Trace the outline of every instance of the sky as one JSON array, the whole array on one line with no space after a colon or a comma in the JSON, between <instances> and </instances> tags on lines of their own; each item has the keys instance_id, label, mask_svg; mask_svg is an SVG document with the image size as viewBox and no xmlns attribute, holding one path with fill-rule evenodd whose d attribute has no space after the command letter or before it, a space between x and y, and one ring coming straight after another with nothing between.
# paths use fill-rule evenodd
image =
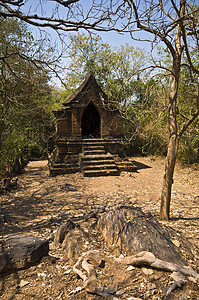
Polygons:
<instances>
[{"instance_id":1,"label":"sky","mask_svg":"<svg viewBox=\"0 0 199 300\"><path fill-rule=\"evenodd\" d=\"M121 34L111 31L113 32L95 32L102 38L103 42L109 43L112 47L119 47L122 45L128 44L131 46L143 48L149 51L150 47L150 44L146 42L137 42L133 40L132 39L129 33ZM26 4L20 9L27 11L30 9L33 14L35 13L39 15L41 15L41 13L46 16L51 16L51 14L53 10L54 5L54 1L48 0L43 0L43 4L42 9L39 4L40 0L27 0ZM56 41L58 45L60 44L58 36L56 32L52 29L45 29L49 34L52 40L52 42ZM31 26L31 30L35 38L39 37L39 33L38 29L33 26ZM92 0L80 0L80 1L86 10L88 8L87 7L91 1ZM60 81L55 79L54 80L54 81L59 88L61 85ZM65 40L66 44L68 42L66 36ZM60 16L62 15L62 11L60 11ZM75 32L70 32L68 34L74 33Z\"/></svg>"},{"instance_id":2,"label":"sky","mask_svg":"<svg viewBox=\"0 0 199 300\"><path fill-rule=\"evenodd\" d=\"M129 33L121 34L120 34L116 32L112 31L110 32L97 32L97 34L101 36L103 39L103 41L108 42L110 45L118 47L127 43L130 45L134 44L136 48L137 46L144 47L149 47L148 43L140 42L133 41ZM27 11L31 8L31 12L41 15L42 14L46 16L51 16L52 13L55 5L55 2L52 0L26 0L26 4L21 8ZM90 8L90 4L93 0L80 0L80 2L85 10L89 8ZM59 13L60 17L66 18L64 12L62 15L62 11L66 11L63 8ZM56 34L51 29L50 31L52 36L56 38ZM144 35L143 31L142 33L139 33L139 37ZM42 1L42 7L38 4ZM35 27L32 27L32 30L35 31ZM101 0L97 1L100 2Z\"/></svg>"}]
</instances>

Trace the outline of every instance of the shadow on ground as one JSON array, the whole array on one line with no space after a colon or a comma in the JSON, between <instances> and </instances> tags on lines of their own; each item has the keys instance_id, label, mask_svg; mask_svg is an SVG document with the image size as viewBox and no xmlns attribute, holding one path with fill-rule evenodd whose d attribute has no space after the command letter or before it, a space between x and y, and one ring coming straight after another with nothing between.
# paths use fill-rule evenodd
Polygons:
<instances>
[{"instance_id":1,"label":"shadow on ground","mask_svg":"<svg viewBox=\"0 0 199 300\"><path fill-rule=\"evenodd\" d=\"M137 167L137 171L138 170L144 169L153 168L145 164L141 163L137 161L132 160L134 161L131 162Z\"/></svg>"}]
</instances>

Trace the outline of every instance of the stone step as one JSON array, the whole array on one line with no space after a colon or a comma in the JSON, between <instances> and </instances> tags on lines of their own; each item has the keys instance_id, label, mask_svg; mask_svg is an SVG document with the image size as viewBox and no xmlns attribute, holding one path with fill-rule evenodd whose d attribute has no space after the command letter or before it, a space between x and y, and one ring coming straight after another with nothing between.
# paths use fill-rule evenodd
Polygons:
<instances>
[{"instance_id":1,"label":"stone step","mask_svg":"<svg viewBox=\"0 0 199 300\"><path fill-rule=\"evenodd\" d=\"M88 139L83 139L83 144L88 143L93 143L98 142L102 144L104 141L103 139L97 138L86 138Z\"/></svg>"},{"instance_id":2,"label":"stone step","mask_svg":"<svg viewBox=\"0 0 199 300\"><path fill-rule=\"evenodd\" d=\"M110 170L114 169L117 170L117 168L115 164L90 164L86 165L83 165L82 168L83 171L90 170Z\"/></svg>"},{"instance_id":3,"label":"stone step","mask_svg":"<svg viewBox=\"0 0 199 300\"><path fill-rule=\"evenodd\" d=\"M70 168L74 167L74 164L70 164L60 163L55 163L51 165L53 166L51 167L56 168Z\"/></svg>"},{"instance_id":4,"label":"stone step","mask_svg":"<svg viewBox=\"0 0 199 300\"><path fill-rule=\"evenodd\" d=\"M85 177L90 177L105 176L118 176L119 174L118 170L117 169L111 170L113 169L108 169L106 170L90 170L92 171L88 170L84 171L83 173Z\"/></svg>"},{"instance_id":5,"label":"stone step","mask_svg":"<svg viewBox=\"0 0 199 300\"><path fill-rule=\"evenodd\" d=\"M82 145L84 146L82 147L87 146L104 146L104 142L97 141L90 143L91 142L87 142L85 143L84 141Z\"/></svg>"},{"instance_id":6,"label":"stone step","mask_svg":"<svg viewBox=\"0 0 199 300\"><path fill-rule=\"evenodd\" d=\"M79 162L77 161L74 162L74 161L70 162L65 162L59 163L61 162L57 163L52 163L51 166L55 168L64 168L62 167L67 168L74 167L75 165L75 167L79 165Z\"/></svg>"},{"instance_id":7,"label":"stone step","mask_svg":"<svg viewBox=\"0 0 199 300\"><path fill-rule=\"evenodd\" d=\"M81 162L86 163L84 162L93 163L95 161L107 161L115 163L113 157L104 155L90 155L88 156L82 157Z\"/></svg>"},{"instance_id":8,"label":"stone step","mask_svg":"<svg viewBox=\"0 0 199 300\"><path fill-rule=\"evenodd\" d=\"M87 151L92 150L92 151L99 150L104 150L104 146L102 145L83 145L83 151Z\"/></svg>"},{"instance_id":9,"label":"stone step","mask_svg":"<svg viewBox=\"0 0 199 300\"><path fill-rule=\"evenodd\" d=\"M105 154L105 150L103 148L102 150L100 149L101 150L95 149L94 150L90 149L92 150L88 150L84 151L86 150L83 151L84 155L98 155Z\"/></svg>"},{"instance_id":10,"label":"stone step","mask_svg":"<svg viewBox=\"0 0 199 300\"><path fill-rule=\"evenodd\" d=\"M74 166L71 168L67 168L61 167L63 168L59 167L61 168L51 168L50 171L50 175L52 176L66 174L75 173L80 171L79 168L78 166L78 168L74 168Z\"/></svg>"},{"instance_id":11,"label":"stone step","mask_svg":"<svg viewBox=\"0 0 199 300\"><path fill-rule=\"evenodd\" d=\"M89 140L84 140L82 150L83 150L83 154L81 158L81 168L84 176L91 177L98 176L119 175L119 172L114 160L113 156L109 153L105 155L105 149L102 140L98 139L93 139L91 140L87 139Z\"/></svg>"},{"instance_id":12,"label":"stone step","mask_svg":"<svg viewBox=\"0 0 199 300\"><path fill-rule=\"evenodd\" d=\"M112 158L113 159L109 158L111 159L107 159L103 160L105 159L101 159L95 160L97 159L91 160L82 160L81 162L82 166L90 165L93 164L91 165L101 164L99 165L108 164L113 164L115 165L114 159Z\"/></svg>"}]
</instances>

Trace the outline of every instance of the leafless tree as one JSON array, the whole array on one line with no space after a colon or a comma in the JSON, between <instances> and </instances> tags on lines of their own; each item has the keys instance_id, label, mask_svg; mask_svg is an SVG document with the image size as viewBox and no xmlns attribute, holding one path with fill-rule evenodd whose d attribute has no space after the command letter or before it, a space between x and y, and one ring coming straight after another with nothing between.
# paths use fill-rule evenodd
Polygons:
<instances>
[{"instance_id":1,"label":"leafless tree","mask_svg":"<svg viewBox=\"0 0 199 300\"><path fill-rule=\"evenodd\" d=\"M120 7L122 7L123 3L119 4L120 0L114 3L104 0L93 0L86 4L81 0L69 0L65 1L61 0L48 0L50 1L38 0L34 0L34 8L30 0L1 0L0 5L2 8L0 11L0 15L6 17L15 17L20 19L29 24L42 28L52 28L57 31L61 31L66 32L77 31L81 29L91 30L94 29L100 31L114 31L115 29L114 24L122 17L123 11L120 12ZM47 6L52 3L52 8L50 12Z\"/></svg>"},{"instance_id":2,"label":"leafless tree","mask_svg":"<svg viewBox=\"0 0 199 300\"><path fill-rule=\"evenodd\" d=\"M144 1L137 3L131 0L128 2L135 19L132 25L136 24L136 28L132 27L131 35L133 36L134 31L139 30L147 32L153 35L152 45L160 41L163 42L170 54L172 62L171 69L168 69L171 78L168 111L168 122L170 135L167 154L161 197L161 203L160 218L164 220L169 220L170 204L174 170L178 151L179 140L188 127L199 115L199 94L196 92L195 103L195 111L193 111L194 103L192 109L192 113L189 119L183 124L182 128L178 128L178 110L177 106L178 100L178 91L180 76L183 67L188 68L192 78L199 76L199 70L193 60L191 54L193 50L198 51L199 39L199 9L197 4L192 1L180 0L160 1ZM184 54L184 58L182 62L182 58Z\"/></svg>"}]
</instances>

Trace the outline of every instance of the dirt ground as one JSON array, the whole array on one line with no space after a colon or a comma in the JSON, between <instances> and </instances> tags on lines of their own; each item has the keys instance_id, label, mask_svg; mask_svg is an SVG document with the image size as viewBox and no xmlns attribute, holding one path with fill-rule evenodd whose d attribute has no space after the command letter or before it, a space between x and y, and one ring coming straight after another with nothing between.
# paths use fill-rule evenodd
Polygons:
<instances>
[{"instance_id":1,"label":"dirt ground","mask_svg":"<svg viewBox=\"0 0 199 300\"><path fill-rule=\"evenodd\" d=\"M47 161L40 161L30 162L23 173L19 176L18 188L1 196L0 225L0 234L2 238L11 233L22 232L44 237L50 240L50 252L51 258L45 257L36 265L24 270L12 272L0 278L0 299L101 299L100 296L88 294L82 289L83 283L72 270L71 262L64 258L62 249L54 246L53 239L57 228L68 219L83 216L93 210L104 208L109 209L121 204L138 206L145 212L149 212L158 219L159 217L161 185L164 172L164 159L152 157L137 157L132 159L138 167L138 171L133 173L124 172L119 176L96 177L89 178L83 177L80 173L50 177L47 166ZM104 285L116 285L118 292L111 299L125 299L129 300L138 299L162 299L169 286L175 280L170 276L171 273L143 268L131 268L131 270L113 263L114 256L101 239L84 245L85 252L90 249L98 249L107 256L105 268L97 271L98 276ZM194 258L187 263L199 272L199 254L198 250L199 244L199 170L198 165L187 167L177 164L175 170L171 206L171 220L168 225L174 229L180 231L193 245ZM199 299L198 285L192 278L183 289L177 289L169 299Z\"/></svg>"}]
</instances>

